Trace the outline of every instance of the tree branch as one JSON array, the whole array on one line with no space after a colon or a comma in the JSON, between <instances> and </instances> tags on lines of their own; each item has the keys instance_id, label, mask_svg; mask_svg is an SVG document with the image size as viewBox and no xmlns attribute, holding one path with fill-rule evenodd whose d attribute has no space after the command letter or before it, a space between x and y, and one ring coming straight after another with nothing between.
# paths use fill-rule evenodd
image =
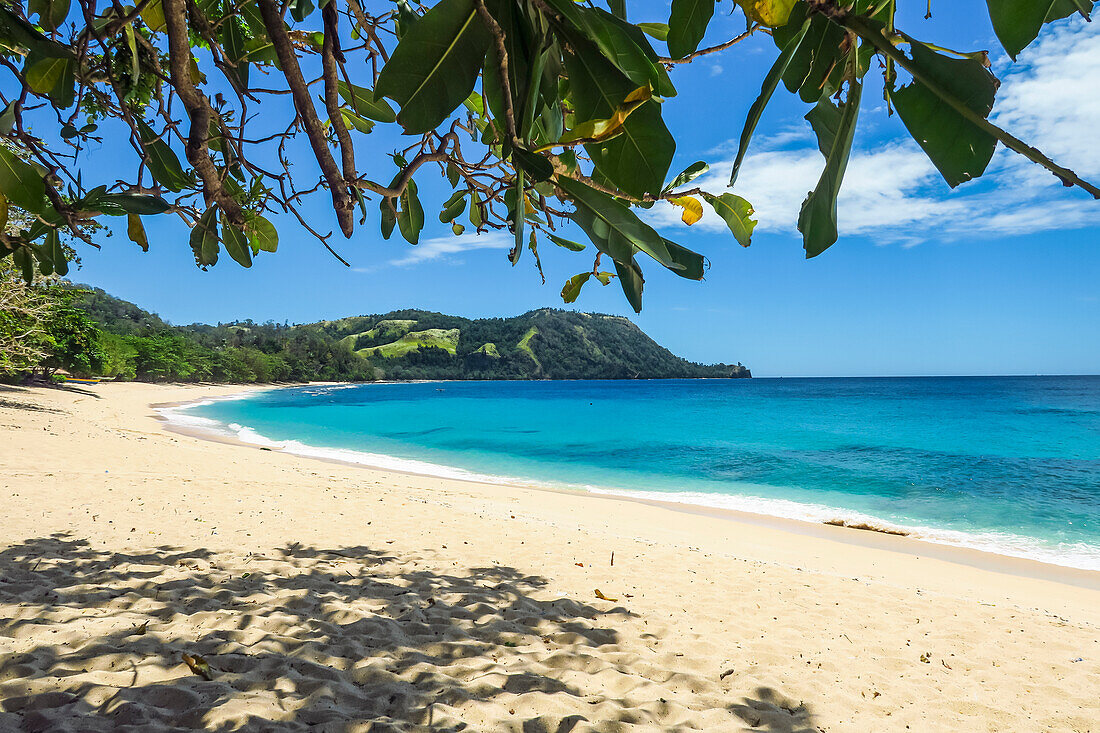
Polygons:
<instances>
[{"instance_id":1,"label":"tree branch","mask_svg":"<svg viewBox=\"0 0 1100 733\"><path fill-rule=\"evenodd\" d=\"M673 65L690 63L695 59L703 56L723 51L750 37L760 28L759 24L755 24L744 32L729 41L706 48L698 50L680 59L664 57L658 59L658 62L667 65Z\"/></svg>"},{"instance_id":2,"label":"tree branch","mask_svg":"<svg viewBox=\"0 0 1100 733\"><path fill-rule=\"evenodd\" d=\"M191 79L191 54L187 26L186 0L162 0L168 40L169 62L171 78L176 91L188 114L190 127L185 149L186 157L202 179L204 194L208 207L212 202L217 204L231 224L241 228L244 224L244 217L240 205L225 188L217 168L209 156L208 148L210 124L214 113L206 96L195 87Z\"/></svg>"},{"instance_id":3,"label":"tree branch","mask_svg":"<svg viewBox=\"0 0 1100 733\"><path fill-rule=\"evenodd\" d=\"M291 91L296 111L301 119L315 156L329 187L340 228L346 237L350 238L354 228L353 213L354 202L346 189L351 182L344 181L327 146L327 141L312 101L295 52L284 25L281 14L273 0L257 0L260 13Z\"/></svg>"}]
</instances>

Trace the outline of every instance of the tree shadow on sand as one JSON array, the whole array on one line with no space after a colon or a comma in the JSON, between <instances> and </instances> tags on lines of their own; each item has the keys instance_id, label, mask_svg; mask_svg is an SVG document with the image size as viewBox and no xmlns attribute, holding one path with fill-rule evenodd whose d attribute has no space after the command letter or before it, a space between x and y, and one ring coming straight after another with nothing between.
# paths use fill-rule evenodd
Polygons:
<instances>
[{"instance_id":1,"label":"tree shadow on sand","mask_svg":"<svg viewBox=\"0 0 1100 733\"><path fill-rule=\"evenodd\" d=\"M769 733L817 733L820 729L813 723L813 716L805 703L791 701L774 689L767 687L761 687L756 690L756 697L745 697L742 703L730 706L731 711L753 730L765 731Z\"/></svg>"},{"instance_id":2,"label":"tree shadow on sand","mask_svg":"<svg viewBox=\"0 0 1100 733\"><path fill-rule=\"evenodd\" d=\"M62 534L28 541L0 552L0 730L56 731L175 730L445 731L499 729L537 733L690 727L698 706L678 706L656 693L639 703L637 676L627 690L614 663L621 628L633 615L621 606L603 611L571 598L535 599L547 581L501 565L444 573L429 570L418 556L400 558L375 547L351 547L329 550L291 545L265 555L226 556L199 549L160 547L147 552L111 553ZM182 654L200 655L209 665L209 680L182 664ZM718 706L731 722L749 719L727 699ZM652 685L677 676L659 669Z\"/></svg>"}]
</instances>

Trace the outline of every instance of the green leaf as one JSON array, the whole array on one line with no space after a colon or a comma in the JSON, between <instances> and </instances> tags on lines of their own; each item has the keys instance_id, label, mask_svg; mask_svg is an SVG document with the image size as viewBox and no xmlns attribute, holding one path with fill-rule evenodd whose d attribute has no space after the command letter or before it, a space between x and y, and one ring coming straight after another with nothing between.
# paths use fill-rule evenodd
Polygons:
<instances>
[{"instance_id":1,"label":"green leaf","mask_svg":"<svg viewBox=\"0 0 1100 733\"><path fill-rule=\"evenodd\" d=\"M715 0L672 0L671 13L668 26L667 44L671 58L681 59L696 51L705 34L714 11Z\"/></svg>"},{"instance_id":2,"label":"green leaf","mask_svg":"<svg viewBox=\"0 0 1100 733\"><path fill-rule=\"evenodd\" d=\"M403 38L408 32L413 27L419 22L420 18L412 8L407 0L396 0L397 10L397 20L395 30L396 35L399 40Z\"/></svg>"},{"instance_id":3,"label":"green leaf","mask_svg":"<svg viewBox=\"0 0 1100 733\"><path fill-rule=\"evenodd\" d=\"M22 160L6 146L0 146L0 192L13 204L31 213L40 213L46 208L45 185L42 177L36 169Z\"/></svg>"},{"instance_id":4,"label":"green leaf","mask_svg":"<svg viewBox=\"0 0 1100 733\"><path fill-rule=\"evenodd\" d=\"M446 167L446 177L452 188L457 186L461 177L459 169L452 160L448 160Z\"/></svg>"},{"instance_id":5,"label":"green leaf","mask_svg":"<svg viewBox=\"0 0 1100 733\"><path fill-rule=\"evenodd\" d=\"M622 123L621 134L605 142L589 144L585 147L598 171L620 190L638 199L647 193L656 195L661 191L675 152L675 140L662 120L660 105L651 99L638 107ZM609 119L636 88L630 80L617 71L595 48L581 40L573 44L574 53L566 55L566 63L577 120Z\"/></svg>"},{"instance_id":6,"label":"green leaf","mask_svg":"<svg viewBox=\"0 0 1100 733\"><path fill-rule=\"evenodd\" d=\"M48 242L40 246L30 245L38 263L38 270L41 275L47 277L53 274L53 263L50 254L50 247Z\"/></svg>"},{"instance_id":7,"label":"green leaf","mask_svg":"<svg viewBox=\"0 0 1100 733\"><path fill-rule=\"evenodd\" d=\"M890 97L902 122L952 188L981 175L992 157L996 144L995 138L968 120L946 101L942 99L917 78L912 83L891 92ZM919 42L911 41L911 55L914 69L920 77L926 78L959 100L977 115L986 118L992 109L998 82L978 61L970 59L955 59L936 53Z\"/></svg>"},{"instance_id":8,"label":"green leaf","mask_svg":"<svg viewBox=\"0 0 1100 733\"><path fill-rule=\"evenodd\" d=\"M528 87L531 82L531 51L537 53L535 32L516 2L507 1L497 3L493 16L501 30L507 58L508 78L506 82L511 93L517 130L522 138L526 130L524 126ZM502 83L500 77L500 61L496 43L490 43L484 65L482 86L484 99L496 120L505 119ZM511 141L504 141L506 152ZM537 79L533 90L538 91Z\"/></svg>"},{"instance_id":9,"label":"green leaf","mask_svg":"<svg viewBox=\"0 0 1100 733\"><path fill-rule=\"evenodd\" d=\"M140 218L137 214L130 213L126 215L128 220L127 233L130 240L140 246L143 252L148 252L149 246L146 233Z\"/></svg>"},{"instance_id":10,"label":"green leaf","mask_svg":"<svg viewBox=\"0 0 1100 733\"><path fill-rule=\"evenodd\" d=\"M554 243L559 246L572 251L577 252L584 250L586 245L570 240L561 237L553 234L547 233L547 237Z\"/></svg>"},{"instance_id":11,"label":"green leaf","mask_svg":"<svg viewBox=\"0 0 1100 733\"><path fill-rule=\"evenodd\" d=\"M5 233L6 231L9 219L9 203L7 197L0 193L0 233Z\"/></svg>"},{"instance_id":12,"label":"green leaf","mask_svg":"<svg viewBox=\"0 0 1100 733\"><path fill-rule=\"evenodd\" d=\"M729 185L733 186L736 181L738 174L754 132L763 112L775 91L793 56L804 38L809 26L809 21L805 21L801 27L784 45L779 56L767 74L762 85L760 94L750 107L747 119L740 138L738 150L734 163Z\"/></svg>"},{"instance_id":13,"label":"green leaf","mask_svg":"<svg viewBox=\"0 0 1100 733\"><path fill-rule=\"evenodd\" d=\"M665 192L670 192L681 186L685 185L709 170L709 165L703 161L697 161L689 166L674 178L672 182L665 187Z\"/></svg>"},{"instance_id":14,"label":"green leaf","mask_svg":"<svg viewBox=\"0 0 1100 733\"><path fill-rule=\"evenodd\" d=\"M582 287L592 276L592 272L584 272L573 276L566 282L561 292L561 296L564 303L571 303L575 302L580 293Z\"/></svg>"},{"instance_id":15,"label":"green leaf","mask_svg":"<svg viewBox=\"0 0 1100 733\"><path fill-rule=\"evenodd\" d=\"M640 23L636 26L643 32L659 41L666 41L670 31L669 25L662 23Z\"/></svg>"},{"instance_id":16,"label":"green leaf","mask_svg":"<svg viewBox=\"0 0 1100 733\"><path fill-rule=\"evenodd\" d=\"M467 193L464 189L456 192L443 204L443 209L439 215L439 219L441 223L450 223L465 210L467 202L465 197Z\"/></svg>"},{"instance_id":17,"label":"green leaf","mask_svg":"<svg viewBox=\"0 0 1100 733\"><path fill-rule=\"evenodd\" d=\"M420 134L432 130L445 120L470 94L483 64L491 35L479 17L473 0L443 0L435 5L406 32L379 75L374 93L394 99L402 107L396 119L408 134Z\"/></svg>"},{"instance_id":18,"label":"green leaf","mask_svg":"<svg viewBox=\"0 0 1100 733\"><path fill-rule=\"evenodd\" d=\"M409 180L400 197L400 208L397 213L397 225L403 237L412 244L418 244L419 235L424 225L424 212L417 195L417 189L414 181Z\"/></svg>"},{"instance_id":19,"label":"green leaf","mask_svg":"<svg viewBox=\"0 0 1100 733\"><path fill-rule=\"evenodd\" d=\"M1077 13L1089 21L1093 4L1097 0L1054 0L1045 22L1050 23Z\"/></svg>"},{"instance_id":20,"label":"green leaf","mask_svg":"<svg viewBox=\"0 0 1100 733\"><path fill-rule=\"evenodd\" d=\"M167 189L173 192L179 192L191 184L191 180L184 172L179 160L168 144L159 138L148 125L139 120L138 124L141 141L146 154L146 162L155 180Z\"/></svg>"},{"instance_id":21,"label":"green leaf","mask_svg":"<svg viewBox=\"0 0 1100 733\"><path fill-rule=\"evenodd\" d=\"M557 10L583 35L581 39L593 44L609 63L632 82L633 88L648 85L664 96L674 96L675 92L662 69L656 62L657 57L643 34L637 27L625 22L602 10L578 6L571 0L546 0ZM578 39L571 34L569 40L571 44Z\"/></svg>"},{"instance_id":22,"label":"green leaf","mask_svg":"<svg viewBox=\"0 0 1100 733\"><path fill-rule=\"evenodd\" d=\"M837 224L837 198L851 150L861 98L862 85L857 79L850 79L848 89L848 96L839 111L829 97L823 97L807 116L819 137L819 144L826 152L826 164L817 185L804 202L799 216L798 229L802 232L807 259L815 257L836 242L838 237ZM829 123L814 123L813 117L824 117Z\"/></svg>"},{"instance_id":23,"label":"green leaf","mask_svg":"<svg viewBox=\"0 0 1100 733\"><path fill-rule=\"evenodd\" d=\"M986 0L989 14L994 31L1006 52L1014 61L1018 54L1037 37L1043 25L1051 15L1057 3L1053 0ZM1073 12L1081 10L1074 6ZM1061 8L1055 15L1065 10Z\"/></svg>"},{"instance_id":24,"label":"green leaf","mask_svg":"<svg viewBox=\"0 0 1100 733\"><path fill-rule=\"evenodd\" d=\"M273 252L277 250L279 238L277 230L271 222L259 214L246 214L245 233L254 255L261 251Z\"/></svg>"},{"instance_id":25,"label":"green leaf","mask_svg":"<svg viewBox=\"0 0 1100 733\"><path fill-rule=\"evenodd\" d=\"M472 225L476 228L480 229L484 222L484 217L479 195L476 189L470 189L470 196L469 218Z\"/></svg>"},{"instance_id":26,"label":"green leaf","mask_svg":"<svg viewBox=\"0 0 1100 733\"><path fill-rule=\"evenodd\" d=\"M58 276L63 277L68 274L68 267L67 258L63 247L60 241L60 237L57 229L51 229L46 238L45 245L53 270Z\"/></svg>"},{"instance_id":27,"label":"green leaf","mask_svg":"<svg viewBox=\"0 0 1100 733\"><path fill-rule=\"evenodd\" d=\"M509 254L509 260L513 266L519 261L523 248L523 244L526 202L525 195L525 177L521 169L516 174L514 182L506 197L506 202L508 203L510 224L514 237L514 245Z\"/></svg>"},{"instance_id":28,"label":"green leaf","mask_svg":"<svg viewBox=\"0 0 1100 733\"><path fill-rule=\"evenodd\" d=\"M31 53L43 57L74 58L71 50L65 46L44 36L41 32L24 19L10 10L8 4L0 3L0 38L4 39L4 45L9 48L23 47Z\"/></svg>"},{"instance_id":29,"label":"green leaf","mask_svg":"<svg viewBox=\"0 0 1100 733\"><path fill-rule=\"evenodd\" d=\"M349 129L353 129L364 134L369 134L372 130L375 123L349 110L345 107L340 107L340 114L346 125Z\"/></svg>"},{"instance_id":30,"label":"green leaf","mask_svg":"<svg viewBox=\"0 0 1100 733\"><path fill-rule=\"evenodd\" d=\"M245 58L248 54L247 44L248 40L236 17L232 16L224 19L222 23L222 43L225 55L229 61L236 65L231 71L241 88L248 88L249 66Z\"/></svg>"},{"instance_id":31,"label":"green leaf","mask_svg":"<svg viewBox=\"0 0 1100 733\"><path fill-rule=\"evenodd\" d=\"M34 269L34 259L29 249L25 247L19 247L13 253L13 260L16 265L21 271L25 282L29 284L33 282L35 276Z\"/></svg>"},{"instance_id":32,"label":"green leaf","mask_svg":"<svg viewBox=\"0 0 1100 733\"><path fill-rule=\"evenodd\" d=\"M135 34L134 25L132 22L126 24L124 28L124 33L130 53L131 69L131 83L136 86L140 79L140 59L138 55L137 44Z\"/></svg>"},{"instance_id":33,"label":"green leaf","mask_svg":"<svg viewBox=\"0 0 1100 733\"><path fill-rule=\"evenodd\" d=\"M394 199L382 197L379 202L380 214L380 229L383 239L388 240L392 233L397 221L395 207L396 203Z\"/></svg>"},{"instance_id":34,"label":"green leaf","mask_svg":"<svg viewBox=\"0 0 1100 733\"><path fill-rule=\"evenodd\" d=\"M337 89L339 94L355 113L363 117L383 123L392 123L397 120L397 116L390 105L383 99L376 99L374 91L358 86L350 85L343 81L337 81Z\"/></svg>"},{"instance_id":35,"label":"green leaf","mask_svg":"<svg viewBox=\"0 0 1100 733\"><path fill-rule=\"evenodd\" d=\"M748 247L751 242L751 236L757 221L750 218L754 211L752 206L746 199L731 193L726 193L716 196L706 193L702 193L704 198L718 215L724 220L737 241L742 247Z\"/></svg>"},{"instance_id":36,"label":"green leaf","mask_svg":"<svg viewBox=\"0 0 1100 733\"><path fill-rule=\"evenodd\" d=\"M141 194L120 193L116 194L104 194L86 197L83 205L90 208L97 208L104 204L119 208L123 213L142 215L153 215L163 213L170 208L168 202L158 196Z\"/></svg>"},{"instance_id":37,"label":"green leaf","mask_svg":"<svg viewBox=\"0 0 1100 733\"><path fill-rule=\"evenodd\" d=\"M557 183L573 200L579 211L586 212L589 216L576 219L599 247L601 239L610 240L613 234L621 237L627 244L644 252L669 269L683 269L684 265L674 262L661 236L653 229L643 222L627 207L608 196L572 179L562 178ZM615 259L629 260L620 250L607 252Z\"/></svg>"},{"instance_id":38,"label":"green leaf","mask_svg":"<svg viewBox=\"0 0 1100 733\"><path fill-rule=\"evenodd\" d=\"M248 268L252 267L252 250L244 232L229 223L223 214L221 224L222 242L227 253L239 264L243 267Z\"/></svg>"},{"instance_id":39,"label":"green leaf","mask_svg":"<svg viewBox=\"0 0 1100 733\"><path fill-rule=\"evenodd\" d=\"M512 161L516 167L529 175L533 181L547 181L553 176L553 165L547 158L542 155L517 148L512 151Z\"/></svg>"},{"instance_id":40,"label":"green leaf","mask_svg":"<svg viewBox=\"0 0 1100 733\"><path fill-rule=\"evenodd\" d=\"M699 254L667 239L663 240L673 260L681 268L671 270L677 275L686 279L695 280L702 280L707 266L705 258Z\"/></svg>"},{"instance_id":41,"label":"green leaf","mask_svg":"<svg viewBox=\"0 0 1100 733\"><path fill-rule=\"evenodd\" d=\"M626 265L616 260L614 264L623 290L629 302L636 313L640 313L642 309L642 295L644 280L641 270L636 261L632 259Z\"/></svg>"},{"instance_id":42,"label":"green leaf","mask_svg":"<svg viewBox=\"0 0 1100 733\"><path fill-rule=\"evenodd\" d=\"M15 114L14 112L17 101L13 101L8 104L0 115L0 135L8 135L14 129L15 123Z\"/></svg>"},{"instance_id":43,"label":"green leaf","mask_svg":"<svg viewBox=\"0 0 1100 733\"><path fill-rule=\"evenodd\" d=\"M39 14L39 24L49 30L54 30L61 26L68 14L70 7L70 0L28 0L28 15Z\"/></svg>"},{"instance_id":44,"label":"green leaf","mask_svg":"<svg viewBox=\"0 0 1100 733\"><path fill-rule=\"evenodd\" d=\"M27 58L25 77L28 86L36 93L49 96L59 109L66 109L75 102L75 77L76 65L71 57L42 57L36 53L31 53Z\"/></svg>"},{"instance_id":45,"label":"green leaf","mask_svg":"<svg viewBox=\"0 0 1100 733\"><path fill-rule=\"evenodd\" d=\"M782 76L785 86L793 93L798 93L801 99L808 103L815 103L825 92L826 80L835 71L843 69L844 53L842 46L845 36L845 29L822 15L816 14L810 17L805 36L793 54L789 64ZM805 6L799 5L788 24L774 33L776 43L785 43L804 24Z\"/></svg>"},{"instance_id":46,"label":"green leaf","mask_svg":"<svg viewBox=\"0 0 1100 733\"><path fill-rule=\"evenodd\" d=\"M306 17L312 13L315 7L311 0L290 0L290 12L295 21L299 22L303 22Z\"/></svg>"},{"instance_id":47,"label":"green leaf","mask_svg":"<svg viewBox=\"0 0 1100 733\"><path fill-rule=\"evenodd\" d=\"M196 263L202 270L217 263L219 251L219 240L217 224L217 207L212 206L202 215L190 234L190 243Z\"/></svg>"}]
</instances>

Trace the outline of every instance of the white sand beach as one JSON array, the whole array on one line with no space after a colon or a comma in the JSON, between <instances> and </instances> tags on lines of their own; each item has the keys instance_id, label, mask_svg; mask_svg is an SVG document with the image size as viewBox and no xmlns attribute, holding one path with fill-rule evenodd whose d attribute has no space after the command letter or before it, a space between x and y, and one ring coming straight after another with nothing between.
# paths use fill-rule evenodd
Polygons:
<instances>
[{"instance_id":1,"label":"white sand beach","mask_svg":"<svg viewBox=\"0 0 1100 733\"><path fill-rule=\"evenodd\" d=\"M149 405L241 392L240 386L103 384L69 389L0 388L0 490L5 508L0 526L0 731L212 730L605 732L659 730L748 731L1100 731L1100 575L852 529L675 509L653 503L378 471L168 432ZM203 657L193 672L182 656Z\"/></svg>"}]
</instances>

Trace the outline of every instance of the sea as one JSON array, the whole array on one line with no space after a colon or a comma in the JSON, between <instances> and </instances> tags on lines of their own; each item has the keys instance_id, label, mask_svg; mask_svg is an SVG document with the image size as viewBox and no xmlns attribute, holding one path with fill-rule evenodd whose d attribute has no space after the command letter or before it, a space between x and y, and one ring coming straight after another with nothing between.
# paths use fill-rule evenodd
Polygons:
<instances>
[{"instance_id":1,"label":"sea","mask_svg":"<svg viewBox=\"0 0 1100 733\"><path fill-rule=\"evenodd\" d=\"M298 454L431 475L612 494L816 522L843 522L907 532L919 539L1100 571L1100 376L1050 377L764 378L729 380L664 380L384 383L279 388L161 410L175 424Z\"/></svg>"}]
</instances>

